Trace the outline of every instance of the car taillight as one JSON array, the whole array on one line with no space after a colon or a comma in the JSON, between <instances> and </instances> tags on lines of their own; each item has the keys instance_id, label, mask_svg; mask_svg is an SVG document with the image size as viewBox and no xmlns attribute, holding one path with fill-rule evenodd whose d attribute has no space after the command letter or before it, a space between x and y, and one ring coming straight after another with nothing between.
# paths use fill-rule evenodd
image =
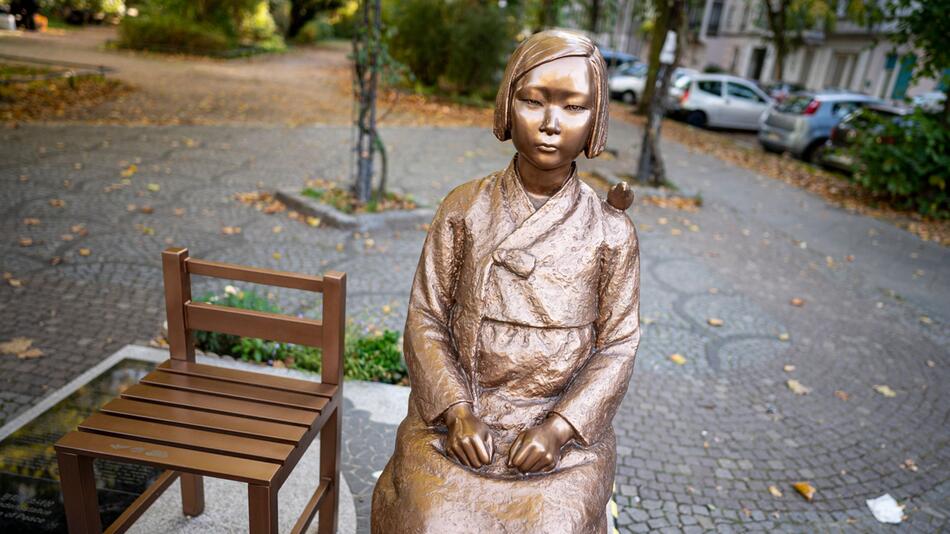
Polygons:
<instances>
[{"instance_id":1,"label":"car taillight","mask_svg":"<svg viewBox=\"0 0 950 534\"><path fill-rule=\"evenodd\" d=\"M804 115L812 115L817 112L820 106L820 102L816 100L811 100L802 113Z\"/></svg>"},{"instance_id":2,"label":"car taillight","mask_svg":"<svg viewBox=\"0 0 950 534\"><path fill-rule=\"evenodd\" d=\"M689 97L689 86L687 86L684 90L683 94L680 99L680 104L684 106Z\"/></svg>"}]
</instances>

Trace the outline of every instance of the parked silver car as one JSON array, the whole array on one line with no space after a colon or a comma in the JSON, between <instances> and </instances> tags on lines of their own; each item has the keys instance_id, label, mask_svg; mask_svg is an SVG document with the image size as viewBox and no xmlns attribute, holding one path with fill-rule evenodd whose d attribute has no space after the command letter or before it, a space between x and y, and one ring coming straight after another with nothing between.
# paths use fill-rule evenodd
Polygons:
<instances>
[{"instance_id":1,"label":"parked silver car","mask_svg":"<svg viewBox=\"0 0 950 534\"><path fill-rule=\"evenodd\" d=\"M670 91L667 102L667 109L671 115L683 117L691 125L755 130L759 129L759 119L773 101L766 93L753 82L736 76L717 74L696 74L682 77L676 81Z\"/></svg>"},{"instance_id":2,"label":"parked silver car","mask_svg":"<svg viewBox=\"0 0 950 534\"><path fill-rule=\"evenodd\" d=\"M759 142L766 151L787 152L806 161L813 162L820 161L822 152L833 128L846 116L861 107L882 101L864 94L838 91L798 92L768 110L762 117L758 135Z\"/></svg>"}]
</instances>

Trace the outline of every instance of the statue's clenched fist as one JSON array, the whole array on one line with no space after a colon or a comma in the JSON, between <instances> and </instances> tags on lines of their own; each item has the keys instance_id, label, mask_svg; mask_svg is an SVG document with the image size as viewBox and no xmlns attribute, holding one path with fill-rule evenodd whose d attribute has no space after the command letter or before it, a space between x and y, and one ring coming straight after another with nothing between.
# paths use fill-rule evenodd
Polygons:
<instances>
[{"instance_id":1,"label":"statue's clenched fist","mask_svg":"<svg viewBox=\"0 0 950 534\"><path fill-rule=\"evenodd\" d=\"M494 447L493 439L488 426L476 417L472 412L471 405L467 403L460 403L452 406L445 412L445 419L448 430L444 449L464 465L477 469L492 462Z\"/></svg>"}]
</instances>

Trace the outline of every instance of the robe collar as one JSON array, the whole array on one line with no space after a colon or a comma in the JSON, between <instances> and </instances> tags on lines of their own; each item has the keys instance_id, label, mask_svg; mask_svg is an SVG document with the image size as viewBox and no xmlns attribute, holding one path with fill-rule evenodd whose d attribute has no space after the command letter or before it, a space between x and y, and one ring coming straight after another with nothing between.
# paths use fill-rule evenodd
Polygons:
<instances>
[{"instance_id":1,"label":"robe collar","mask_svg":"<svg viewBox=\"0 0 950 534\"><path fill-rule=\"evenodd\" d=\"M557 192L553 195L539 208L535 210L525 190L517 171L517 154L503 174L501 182L505 208L514 224L515 228L496 248L492 255L494 260L522 278L526 278L533 272L536 258L527 251L533 244L553 231L576 210L580 196L580 186L576 168L576 163L572 163L570 174Z\"/></svg>"}]
</instances>

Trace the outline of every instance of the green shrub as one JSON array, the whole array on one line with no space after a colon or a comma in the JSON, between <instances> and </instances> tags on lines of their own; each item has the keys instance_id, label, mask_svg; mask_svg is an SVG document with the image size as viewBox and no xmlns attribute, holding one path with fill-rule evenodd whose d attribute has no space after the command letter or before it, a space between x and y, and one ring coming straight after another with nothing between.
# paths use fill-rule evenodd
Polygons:
<instances>
[{"instance_id":1,"label":"green shrub","mask_svg":"<svg viewBox=\"0 0 950 534\"><path fill-rule=\"evenodd\" d=\"M222 52L232 47L233 41L225 32L215 27L186 20L174 15L163 15L144 15L137 17L124 17L118 27L118 45L124 48L161 51L173 51L198 54L204 54Z\"/></svg>"},{"instance_id":2,"label":"green shrub","mask_svg":"<svg viewBox=\"0 0 950 534\"><path fill-rule=\"evenodd\" d=\"M292 40L298 44L306 44L316 42L334 37L334 28L325 17L317 17L303 26Z\"/></svg>"},{"instance_id":3,"label":"green shrub","mask_svg":"<svg viewBox=\"0 0 950 534\"><path fill-rule=\"evenodd\" d=\"M950 131L940 121L940 117L917 109L914 113L899 120L882 116L872 112L859 112L854 124L861 133L849 149L858 162L853 178L868 189L884 196L898 208L915 210L924 215L940 218L950 217L950 197L947 190L947 184L950 179Z\"/></svg>"},{"instance_id":4,"label":"green shrub","mask_svg":"<svg viewBox=\"0 0 950 534\"><path fill-rule=\"evenodd\" d=\"M346 330L344 361L344 376L349 379L396 383L402 383L408 374L402 358L398 332L391 330L369 333L362 332L355 326L349 325ZM320 373L322 365L322 351L317 348L253 338L249 338L216 332L196 331L196 347L202 350L258 363L281 361L293 368ZM283 313L271 300L252 291L240 291L228 286L224 295L204 294L198 301L224 306L274 313Z\"/></svg>"},{"instance_id":5,"label":"green shrub","mask_svg":"<svg viewBox=\"0 0 950 534\"><path fill-rule=\"evenodd\" d=\"M484 95L494 92L496 76L503 67L505 54L512 47L515 26L494 3L484 3L473 0L458 0L450 2L439 0L408 0L400 3L390 11L391 26L394 30L390 36L390 48L394 58L408 67L418 81L427 86L436 86L443 82L453 92Z\"/></svg>"}]
</instances>

